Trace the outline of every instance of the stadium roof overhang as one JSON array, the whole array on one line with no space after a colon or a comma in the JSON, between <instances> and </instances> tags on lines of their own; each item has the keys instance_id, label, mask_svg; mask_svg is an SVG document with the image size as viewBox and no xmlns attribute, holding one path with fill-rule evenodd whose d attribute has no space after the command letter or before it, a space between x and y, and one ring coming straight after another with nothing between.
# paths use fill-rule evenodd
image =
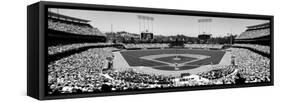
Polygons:
<instances>
[{"instance_id":1,"label":"stadium roof overhang","mask_svg":"<svg viewBox=\"0 0 281 102\"><path fill-rule=\"evenodd\" d=\"M51 17L62 18L74 21L84 23L90 22L90 20L87 20L74 17L69 16L56 13L52 12L49 11L48 13L49 14L47 15Z\"/></svg>"},{"instance_id":2,"label":"stadium roof overhang","mask_svg":"<svg viewBox=\"0 0 281 102\"><path fill-rule=\"evenodd\" d=\"M261 28L269 27L270 26L269 22L260 24L257 25L247 26L248 29L252 29Z\"/></svg>"}]
</instances>

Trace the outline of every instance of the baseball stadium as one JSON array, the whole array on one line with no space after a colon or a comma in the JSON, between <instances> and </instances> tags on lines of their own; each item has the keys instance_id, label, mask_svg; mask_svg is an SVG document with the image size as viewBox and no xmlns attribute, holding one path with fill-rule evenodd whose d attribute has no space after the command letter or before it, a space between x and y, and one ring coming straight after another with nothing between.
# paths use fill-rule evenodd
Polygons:
<instances>
[{"instance_id":1,"label":"baseball stadium","mask_svg":"<svg viewBox=\"0 0 281 102\"><path fill-rule=\"evenodd\" d=\"M48 95L56 95L70 93L87 93L104 92L151 89L200 86L209 85L244 84L253 83L263 83L270 82L270 47L271 43L270 26L270 22L266 21L256 24L242 26L243 30L238 34L229 33L222 36L214 36L210 30L212 25L215 21L214 18L199 18L193 21L198 23L198 32L195 37L188 34L180 34L160 35L156 33L157 27L157 23L153 24L153 22L162 18L141 14L136 14L135 17L137 23L135 28L139 30L138 33L127 31L123 29L113 31L115 24L108 24L109 31L103 31L104 27L100 26L85 18L64 13L63 10L56 9L48 11L48 23L47 36L48 54L47 58L48 66Z\"/></svg>"}]
</instances>

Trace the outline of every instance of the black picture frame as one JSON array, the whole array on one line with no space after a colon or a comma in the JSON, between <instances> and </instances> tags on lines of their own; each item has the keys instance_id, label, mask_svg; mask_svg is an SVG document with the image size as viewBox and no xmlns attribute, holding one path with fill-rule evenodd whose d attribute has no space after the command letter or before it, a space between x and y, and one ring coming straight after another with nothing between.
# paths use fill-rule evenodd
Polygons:
<instances>
[{"instance_id":1,"label":"black picture frame","mask_svg":"<svg viewBox=\"0 0 281 102\"><path fill-rule=\"evenodd\" d=\"M235 13L209 12L203 11L191 11L185 10L165 9L154 8L132 7L119 6L105 5L86 4L76 3L52 2L45 1L41 1L36 3L32 4L27 7L27 39L28 43L27 48L27 56L28 60L27 65L27 95L40 100L71 98L92 97L105 96L126 95L133 94L156 93L165 92L188 91L197 90L218 89L233 88L251 87L264 86L274 86L274 52L274 17L271 15L241 14ZM270 52L270 57L271 61L270 65L271 81L267 83L260 83L240 85L218 85L206 86L186 87L167 89L156 89L150 90L130 91L118 92L102 93L98 93L76 94L69 94L56 96L48 95L46 94L47 70L47 66L46 62L48 53L47 54L47 49L46 41L48 40L46 35L47 23L47 8L51 7L77 9L90 10L114 11L123 12L146 13L160 14L177 15L199 16L218 17L233 18L254 19L269 20L270 22L271 47Z\"/></svg>"}]
</instances>

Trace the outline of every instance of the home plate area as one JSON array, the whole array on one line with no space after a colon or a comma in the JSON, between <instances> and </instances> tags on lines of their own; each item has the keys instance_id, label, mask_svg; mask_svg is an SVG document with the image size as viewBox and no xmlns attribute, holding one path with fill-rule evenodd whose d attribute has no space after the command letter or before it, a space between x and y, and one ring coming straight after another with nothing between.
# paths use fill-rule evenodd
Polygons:
<instances>
[{"instance_id":1,"label":"home plate area","mask_svg":"<svg viewBox=\"0 0 281 102\"><path fill-rule=\"evenodd\" d=\"M115 52L115 55L114 68L118 70L125 70L129 69L138 71L139 72L149 73L153 74L170 75L177 76L181 74L181 73L185 73L187 72L193 74L211 69L212 66L216 66L222 64L230 64L230 61L222 61L222 59L230 59L230 58L229 54L225 51L218 50L186 49L151 49L147 50L128 50L117 52Z\"/></svg>"}]
</instances>

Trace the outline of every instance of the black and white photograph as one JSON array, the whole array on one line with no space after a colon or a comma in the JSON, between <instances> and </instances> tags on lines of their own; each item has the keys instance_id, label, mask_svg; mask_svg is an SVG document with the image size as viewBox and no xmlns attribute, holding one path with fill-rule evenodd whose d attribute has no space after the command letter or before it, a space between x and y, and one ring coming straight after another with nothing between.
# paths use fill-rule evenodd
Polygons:
<instances>
[{"instance_id":1,"label":"black and white photograph","mask_svg":"<svg viewBox=\"0 0 281 102\"><path fill-rule=\"evenodd\" d=\"M205 86L230 85L243 85L259 83L271 83L271 39L271 20L218 17L178 15L142 13L93 10L54 8L48 8L47 27L47 54L47 95L54 95L113 92L132 91L159 89L186 88Z\"/></svg>"}]
</instances>

